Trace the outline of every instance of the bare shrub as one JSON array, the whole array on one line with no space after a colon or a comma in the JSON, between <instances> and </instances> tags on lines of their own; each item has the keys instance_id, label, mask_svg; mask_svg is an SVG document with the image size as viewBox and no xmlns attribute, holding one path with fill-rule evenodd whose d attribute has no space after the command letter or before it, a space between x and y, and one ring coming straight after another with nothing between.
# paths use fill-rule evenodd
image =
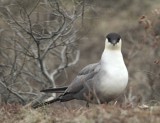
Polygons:
<instances>
[{"instance_id":1,"label":"bare shrub","mask_svg":"<svg viewBox=\"0 0 160 123\"><path fill-rule=\"evenodd\" d=\"M0 89L1 101L6 103L11 102L19 102L23 104L33 99L33 98L40 97L39 90L45 87L56 87L55 81L59 76L60 74L65 73L67 79L67 73L66 68L67 68L77 63L80 53L76 45L77 40L77 33L79 30L75 26L79 23L80 25L81 17L84 12L84 8L86 5L83 0L68 1L62 0L38 0L34 1L30 0L29 1L21 0L15 0L9 4L0 6L1 17L3 18L3 23L5 23L8 28L1 29L0 34L0 74Z\"/></svg>"},{"instance_id":2,"label":"bare shrub","mask_svg":"<svg viewBox=\"0 0 160 123\"><path fill-rule=\"evenodd\" d=\"M160 99L159 97L160 93L160 82L159 84L160 78L159 67L160 63L159 59L160 53L160 46L159 48L160 40L160 19L159 21L160 15L160 11L156 9L150 13L149 11L147 15L144 15L139 18L137 26L134 28L122 31L121 33L124 34L124 40L126 41L124 44L125 49L122 50L124 50L124 54L129 71L130 78L129 82L128 89L126 92L126 100L131 103L136 104L143 103L152 104L153 101L155 105Z\"/></svg>"},{"instance_id":3,"label":"bare shrub","mask_svg":"<svg viewBox=\"0 0 160 123\"><path fill-rule=\"evenodd\" d=\"M160 34L160 10L158 9L154 9L151 14L147 16L142 16L139 21L142 26L143 24L143 27L145 31L144 37L146 38L144 40L146 43L152 50L151 52L153 52L152 55L150 65L150 67L148 71L147 75L149 79L149 83L151 87L152 90L151 97L152 100L156 100L160 101L160 82L159 84L160 78L160 74L159 70L160 66Z\"/></svg>"}]
</instances>

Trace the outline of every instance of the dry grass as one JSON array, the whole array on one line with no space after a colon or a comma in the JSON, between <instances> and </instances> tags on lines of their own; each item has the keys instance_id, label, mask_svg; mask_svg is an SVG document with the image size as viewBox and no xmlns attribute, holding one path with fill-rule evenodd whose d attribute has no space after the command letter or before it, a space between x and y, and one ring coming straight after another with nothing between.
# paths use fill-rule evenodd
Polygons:
<instances>
[{"instance_id":1,"label":"dry grass","mask_svg":"<svg viewBox=\"0 0 160 123\"><path fill-rule=\"evenodd\" d=\"M144 122L147 123L159 123L160 121L160 107L156 106L152 106L147 108L134 107L134 108L122 106L114 105L105 105L107 104L99 105L93 105L89 107L91 108L87 108L84 106L73 104L74 105L72 108L71 103L69 105L57 104L55 104L37 109L35 110L30 108L26 108L16 105L7 105L1 106L0 116L0 122L3 123L53 123L57 122L59 123L63 122L64 123L79 123L83 122L84 123L106 123L104 122L111 123L140 123Z\"/></svg>"}]
</instances>

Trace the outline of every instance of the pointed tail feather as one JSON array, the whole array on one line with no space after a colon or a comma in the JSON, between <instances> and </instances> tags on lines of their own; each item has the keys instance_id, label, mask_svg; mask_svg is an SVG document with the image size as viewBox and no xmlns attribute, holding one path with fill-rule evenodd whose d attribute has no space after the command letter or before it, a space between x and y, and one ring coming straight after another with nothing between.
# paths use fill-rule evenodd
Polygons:
<instances>
[{"instance_id":1,"label":"pointed tail feather","mask_svg":"<svg viewBox=\"0 0 160 123\"><path fill-rule=\"evenodd\" d=\"M60 98L54 98L56 99L48 100L47 101L40 103L41 102L37 102L37 103L32 105L32 108L36 109L36 108L44 106L55 102L60 101Z\"/></svg>"},{"instance_id":2,"label":"pointed tail feather","mask_svg":"<svg viewBox=\"0 0 160 123\"><path fill-rule=\"evenodd\" d=\"M34 108L36 108L44 106L58 101L61 101L61 96L63 95L61 95L56 98L52 97L48 98L44 101L43 102L39 101L40 102L36 101L35 103L33 103L31 107ZM52 93L64 93L65 91L68 87L61 87L57 88L51 88L42 90L39 92Z\"/></svg>"},{"instance_id":3,"label":"pointed tail feather","mask_svg":"<svg viewBox=\"0 0 160 123\"><path fill-rule=\"evenodd\" d=\"M69 87L60 87L58 88L51 88L42 90L39 92L52 93L62 93Z\"/></svg>"}]
</instances>

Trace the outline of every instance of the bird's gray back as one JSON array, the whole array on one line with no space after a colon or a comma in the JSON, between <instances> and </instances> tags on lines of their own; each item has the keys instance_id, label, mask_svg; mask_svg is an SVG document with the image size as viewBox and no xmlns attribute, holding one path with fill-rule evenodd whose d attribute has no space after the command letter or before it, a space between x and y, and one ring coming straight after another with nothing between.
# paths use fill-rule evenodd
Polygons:
<instances>
[{"instance_id":1,"label":"bird's gray back","mask_svg":"<svg viewBox=\"0 0 160 123\"><path fill-rule=\"evenodd\" d=\"M80 71L76 77L71 83L68 87L65 93L76 93L80 92L83 88L84 87L84 83L86 83L90 81L88 80L92 80L96 74L97 74L100 69L100 63L93 63L95 64L90 64L85 67Z\"/></svg>"}]
</instances>

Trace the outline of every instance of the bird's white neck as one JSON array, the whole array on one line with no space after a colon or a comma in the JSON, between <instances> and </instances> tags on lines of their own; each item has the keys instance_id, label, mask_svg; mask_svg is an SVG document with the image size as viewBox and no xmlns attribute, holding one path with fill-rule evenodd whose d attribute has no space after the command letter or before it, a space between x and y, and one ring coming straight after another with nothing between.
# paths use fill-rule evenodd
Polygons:
<instances>
[{"instance_id":1,"label":"bird's white neck","mask_svg":"<svg viewBox=\"0 0 160 123\"><path fill-rule=\"evenodd\" d=\"M103 66L108 65L115 66L124 64L123 56L122 55L121 50L112 50L108 49L110 50L105 49L103 53L101 58L101 62L102 66L105 65Z\"/></svg>"}]
</instances>

